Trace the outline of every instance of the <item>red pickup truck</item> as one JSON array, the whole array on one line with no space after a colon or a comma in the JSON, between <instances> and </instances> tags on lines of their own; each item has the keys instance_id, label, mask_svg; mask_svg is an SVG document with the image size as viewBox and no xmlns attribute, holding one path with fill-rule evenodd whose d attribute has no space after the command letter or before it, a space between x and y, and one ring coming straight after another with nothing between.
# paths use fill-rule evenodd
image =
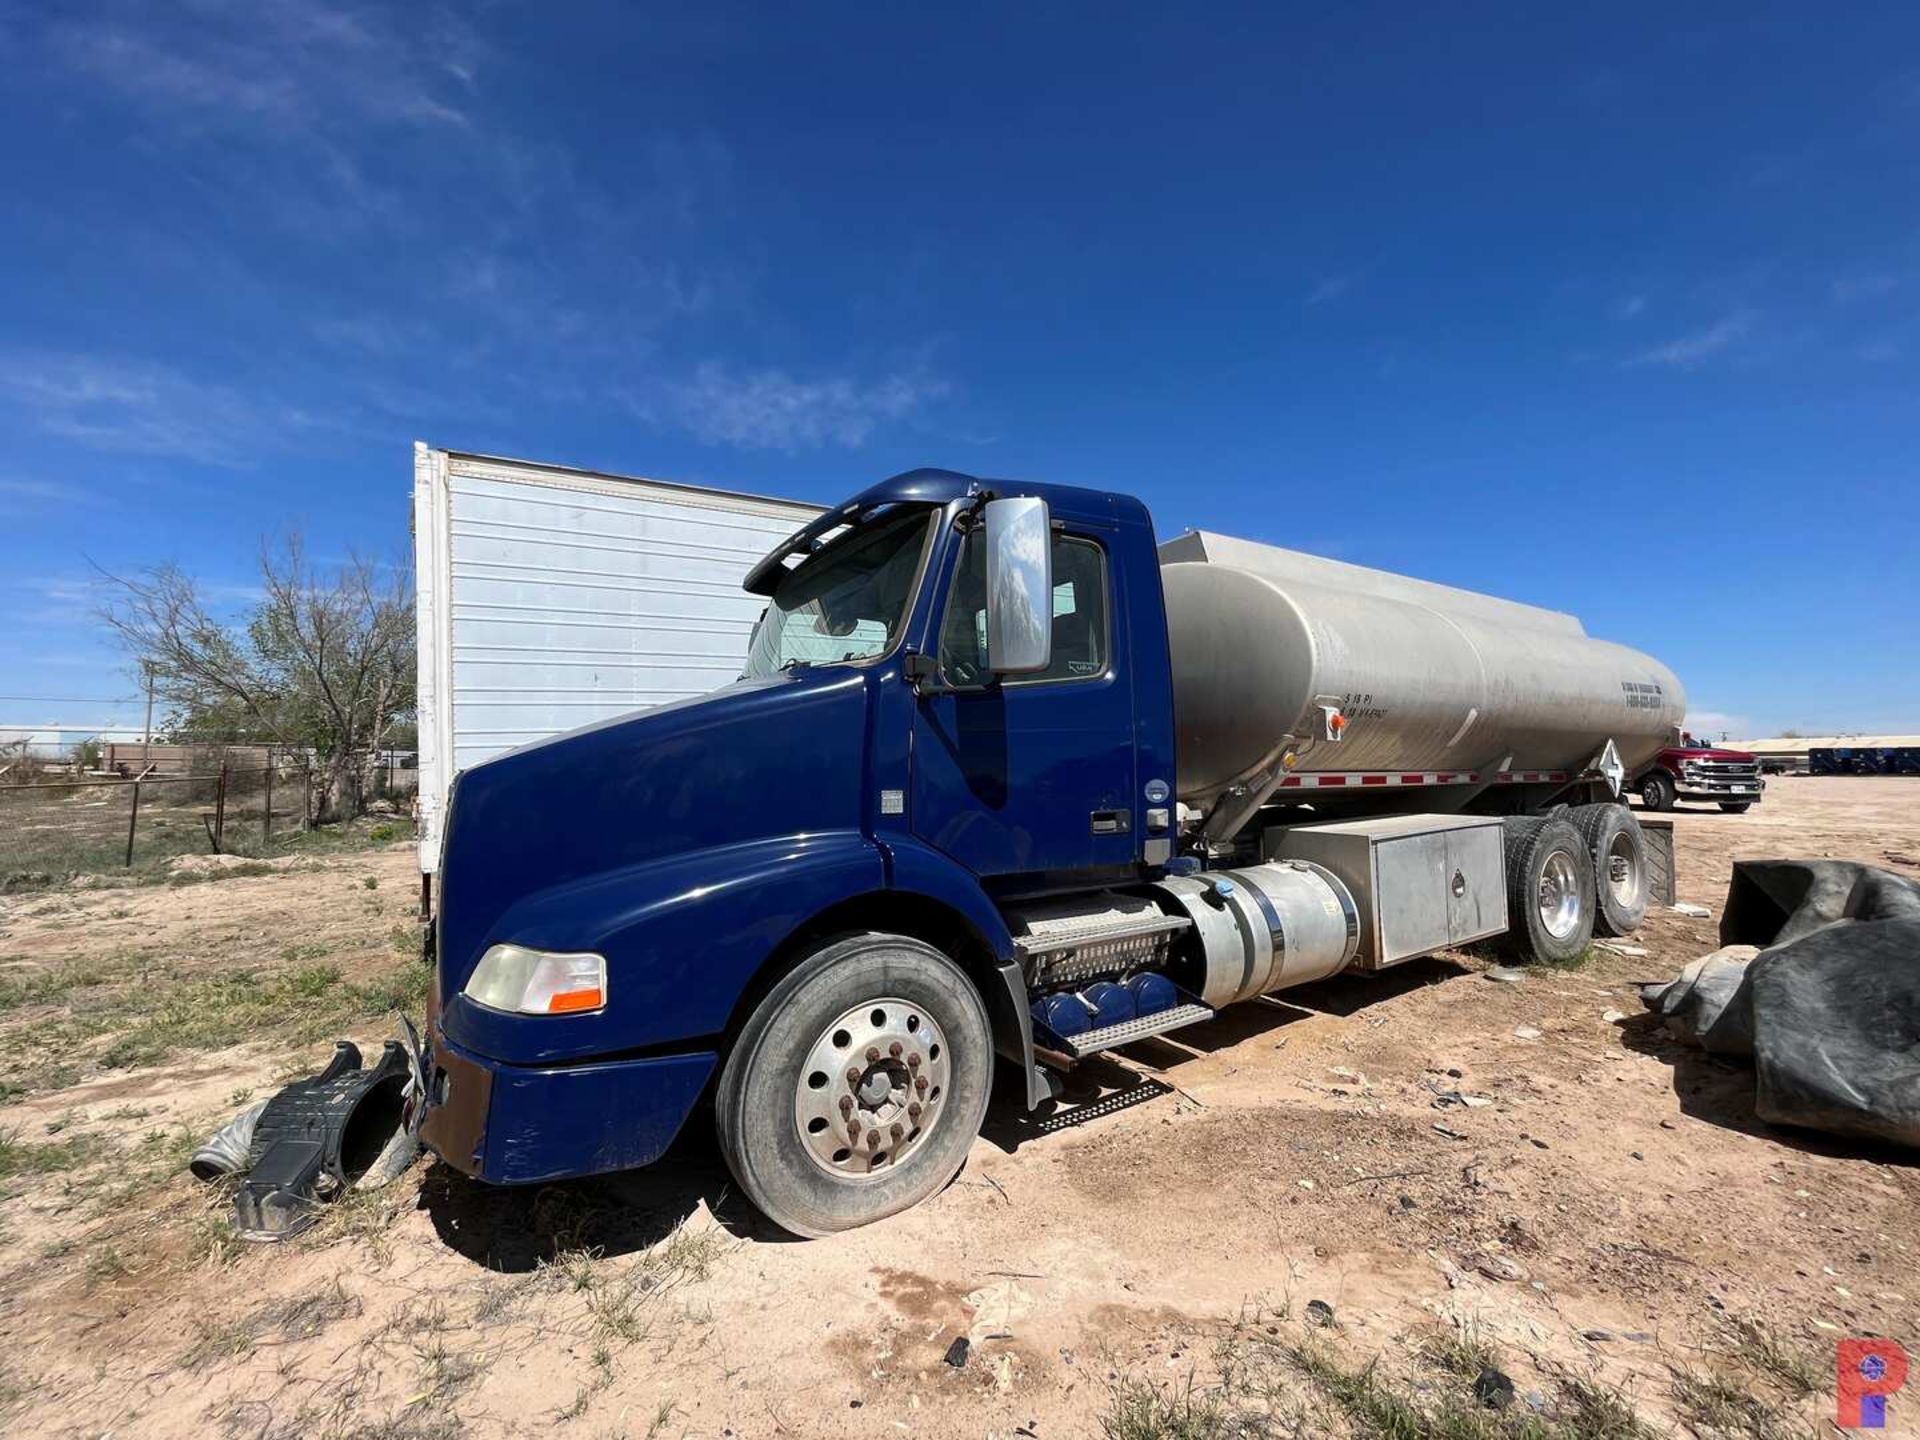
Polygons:
<instances>
[{"instance_id":1,"label":"red pickup truck","mask_svg":"<svg viewBox=\"0 0 1920 1440\"><path fill-rule=\"evenodd\" d=\"M1765 781L1760 777L1757 757L1749 753L1700 745L1683 736L1683 744L1663 749L1631 779L1629 788L1636 792L1648 810L1667 811L1678 801L1717 803L1724 812L1742 813L1760 800Z\"/></svg>"}]
</instances>

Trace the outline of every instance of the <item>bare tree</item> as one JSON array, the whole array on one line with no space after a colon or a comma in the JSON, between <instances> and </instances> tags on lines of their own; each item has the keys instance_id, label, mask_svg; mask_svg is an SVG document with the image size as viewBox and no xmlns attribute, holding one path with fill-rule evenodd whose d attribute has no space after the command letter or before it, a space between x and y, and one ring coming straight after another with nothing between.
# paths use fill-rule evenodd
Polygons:
<instances>
[{"instance_id":1,"label":"bare tree","mask_svg":"<svg viewBox=\"0 0 1920 1440\"><path fill-rule=\"evenodd\" d=\"M411 713L415 702L415 629L410 580L402 568L382 580L382 566L357 558L337 567L319 568L307 559L298 535L263 548L258 561L264 594L245 623L224 622L209 608L202 584L171 563L126 576L107 575L115 589L99 614L153 678L155 693L184 714L188 728L254 738L312 752L318 764L315 819L336 819L358 807L375 760L396 720Z\"/></svg>"}]
</instances>

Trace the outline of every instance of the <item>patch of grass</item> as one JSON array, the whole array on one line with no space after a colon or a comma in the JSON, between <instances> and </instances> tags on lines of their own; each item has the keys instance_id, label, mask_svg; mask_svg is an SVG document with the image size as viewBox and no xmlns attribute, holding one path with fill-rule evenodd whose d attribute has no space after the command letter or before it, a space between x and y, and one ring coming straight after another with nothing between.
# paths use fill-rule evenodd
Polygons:
<instances>
[{"instance_id":1,"label":"patch of grass","mask_svg":"<svg viewBox=\"0 0 1920 1440\"><path fill-rule=\"evenodd\" d=\"M0 1178L42 1174L71 1170L84 1163L99 1151L99 1141L93 1136L74 1136L56 1142L35 1142L22 1139L18 1129L0 1133Z\"/></svg>"},{"instance_id":2,"label":"patch of grass","mask_svg":"<svg viewBox=\"0 0 1920 1440\"><path fill-rule=\"evenodd\" d=\"M184 870L168 875L166 882L170 888L178 888L239 878L254 878L279 873L276 866L260 861L249 861L238 865Z\"/></svg>"},{"instance_id":3,"label":"patch of grass","mask_svg":"<svg viewBox=\"0 0 1920 1440\"><path fill-rule=\"evenodd\" d=\"M1728 1321L1732 1354L1795 1398L1807 1397L1821 1392L1826 1386L1830 1372L1811 1354L1756 1318L1734 1317Z\"/></svg>"},{"instance_id":4,"label":"patch of grass","mask_svg":"<svg viewBox=\"0 0 1920 1440\"><path fill-rule=\"evenodd\" d=\"M1124 1378L1112 1383L1108 1404L1099 1419L1104 1440L1225 1440L1236 1433L1220 1398L1197 1391L1191 1375L1180 1385L1159 1386L1150 1382Z\"/></svg>"},{"instance_id":5,"label":"patch of grass","mask_svg":"<svg viewBox=\"0 0 1920 1440\"><path fill-rule=\"evenodd\" d=\"M1787 1405L1768 1399L1724 1374L1681 1367L1672 1370L1670 1392L1680 1417L1699 1435L1714 1437L1744 1437L1748 1440L1802 1440L1812 1433Z\"/></svg>"},{"instance_id":6,"label":"patch of grass","mask_svg":"<svg viewBox=\"0 0 1920 1440\"><path fill-rule=\"evenodd\" d=\"M195 1337L181 1357L181 1364L191 1372L199 1372L218 1362L240 1360L251 1354L255 1346L254 1332L246 1320L210 1321L202 1319L195 1322Z\"/></svg>"},{"instance_id":7,"label":"patch of grass","mask_svg":"<svg viewBox=\"0 0 1920 1440\"><path fill-rule=\"evenodd\" d=\"M1477 1326L1470 1321L1463 1320L1450 1324L1436 1325L1416 1340L1413 1350L1422 1362L1453 1376L1469 1380L1476 1379L1485 1369L1497 1367L1500 1358L1496 1349L1482 1337Z\"/></svg>"},{"instance_id":8,"label":"patch of grass","mask_svg":"<svg viewBox=\"0 0 1920 1440\"><path fill-rule=\"evenodd\" d=\"M134 1266L116 1246L110 1244L99 1247L90 1253L84 1265L84 1272L89 1289L103 1283L110 1283L134 1273Z\"/></svg>"},{"instance_id":9,"label":"patch of grass","mask_svg":"<svg viewBox=\"0 0 1920 1440\"><path fill-rule=\"evenodd\" d=\"M415 1356L419 1367L421 1392L410 1400L410 1405L444 1405L477 1380L484 1371L484 1365L472 1356L449 1349L443 1336L436 1335L415 1345Z\"/></svg>"},{"instance_id":10,"label":"patch of grass","mask_svg":"<svg viewBox=\"0 0 1920 1440\"><path fill-rule=\"evenodd\" d=\"M1593 944L1589 943L1577 953L1565 958L1537 957L1534 963L1545 969L1560 971L1575 971L1585 969L1600 957Z\"/></svg>"},{"instance_id":11,"label":"patch of grass","mask_svg":"<svg viewBox=\"0 0 1920 1440\"><path fill-rule=\"evenodd\" d=\"M1243 1317L1223 1333L1214 1354L1216 1381L1204 1386L1193 1377L1172 1385L1123 1376L1113 1383L1100 1423L1106 1440L1267 1440L1271 1437L1343 1436L1355 1440L1653 1440L1653 1432L1636 1418L1627 1397L1596 1379L1548 1370L1547 1395L1516 1399L1504 1409L1489 1408L1475 1392L1475 1380L1501 1365L1501 1354L1471 1325L1436 1328L1416 1337L1411 1350L1421 1369L1393 1368L1385 1359L1351 1360L1320 1335L1290 1324L1274 1324L1271 1314Z\"/></svg>"}]
</instances>

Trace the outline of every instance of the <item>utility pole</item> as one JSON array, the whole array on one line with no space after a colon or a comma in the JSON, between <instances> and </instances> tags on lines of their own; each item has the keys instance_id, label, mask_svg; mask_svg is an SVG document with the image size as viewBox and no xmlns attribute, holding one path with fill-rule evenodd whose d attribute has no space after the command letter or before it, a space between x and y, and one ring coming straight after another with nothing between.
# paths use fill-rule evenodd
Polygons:
<instances>
[{"instance_id":1,"label":"utility pole","mask_svg":"<svg viewBox=\"0 0 1920 1440\"><path fill-rule=\"evenodd\" d=\"M150 765L151 729L154 687L151 661L143 661L142 666L146 684L145 716L143 732L142 772L146 770Z\"/></svg>"}]
</instances>

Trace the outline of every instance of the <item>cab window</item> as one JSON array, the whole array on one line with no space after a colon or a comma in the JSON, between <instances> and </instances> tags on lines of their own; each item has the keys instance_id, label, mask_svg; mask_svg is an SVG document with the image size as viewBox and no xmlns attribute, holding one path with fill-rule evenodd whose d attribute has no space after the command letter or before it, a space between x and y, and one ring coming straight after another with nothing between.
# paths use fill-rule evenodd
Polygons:
<instances>
[{"instance_id":1,"label":"cab window","mask_svg":"<svg viewBox=\"0 0 1920 1440\"><path fill-rule=\"evenodd\" d=\"M1091 678L1106 672L1109 656L1108 570L1105 551L1093 541L1056 534L1052 541L1053 615L1051 659L1047 670L1005 677L1008 684ZM981 531L969 532L953 580L943 626L939 660L947 683L960 687L984 683L990 674L985 607L985 542Z\"/></svg>"}]
</instances>

